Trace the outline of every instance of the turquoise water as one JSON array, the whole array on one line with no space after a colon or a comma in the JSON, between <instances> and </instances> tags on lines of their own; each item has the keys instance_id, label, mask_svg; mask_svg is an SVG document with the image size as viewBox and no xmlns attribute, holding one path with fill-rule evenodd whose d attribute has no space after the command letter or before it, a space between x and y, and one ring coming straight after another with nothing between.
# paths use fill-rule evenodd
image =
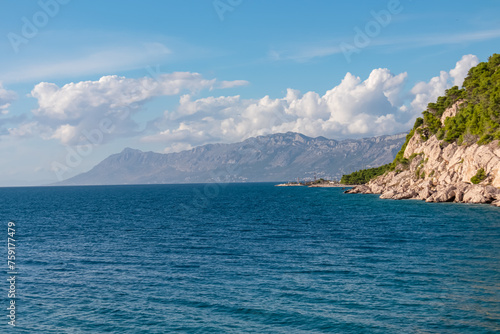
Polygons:
<instances>
[{"instance_id":1,"label":"turquoise water","mask_svg":"<svg viewBox=\"0 0 500 334\"><path fill-rule=\"evenodd\" d=\"M285 333L491 333L500 330L500 209L489 206L382 200L373 195L347 195L337 188L275 187L271 184L169 185L35 188L2 188L0 194L5 241L9 219L16 221L18 279L17 283L17 327L8 327L6 315L0 326L2 333ZM6 310L8 283L5 277L0 309ZM2 255L8 257L4 245Z\"/></svg>"}]
</instances>

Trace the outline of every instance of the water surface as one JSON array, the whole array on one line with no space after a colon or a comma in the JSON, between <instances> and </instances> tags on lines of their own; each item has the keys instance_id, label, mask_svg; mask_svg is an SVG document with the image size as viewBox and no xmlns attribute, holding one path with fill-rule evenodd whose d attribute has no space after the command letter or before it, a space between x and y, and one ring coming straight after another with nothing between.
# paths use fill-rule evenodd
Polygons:
<instances>
[{"instance_id":1,"label":"water surface","mask_svg":"<svg viewBox=\"0 0 500 334\"><path fill-rule=\"evenodd\" d=\"M0 325L0 332L36 333L246 333L491 333L500 330L500 209L488 206L412 201L380 200L376 195L347 195L337 188L275 187L271 184L232 184L228 185L168 185L26 188L1 188L0 193L5 240L8 220L16 221L18 244L18 325L14 330L6 325L6 316ZM6 308L9 300L3 292L1 301Z\"/></svg>"}]
</instances>

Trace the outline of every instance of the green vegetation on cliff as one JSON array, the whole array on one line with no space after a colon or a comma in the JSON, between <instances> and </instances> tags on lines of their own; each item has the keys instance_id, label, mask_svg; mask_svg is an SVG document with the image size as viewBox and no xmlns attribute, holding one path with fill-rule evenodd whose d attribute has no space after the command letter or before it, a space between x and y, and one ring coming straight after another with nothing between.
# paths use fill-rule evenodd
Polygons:
<instances>
[{"instance_id":1,"label":"green vegetation on cliff","mask_svg":"<svg viewBox=\"0 0 500 334\"><path fill-rule=\"evenodd\" d=\"M500 54L495 54L490 57L488 62L484 62L471 69L464 81L462 90L456 86L446 91L445 96L439 97L436 103L429 103L427 110L423 112L424 118L423 126L418 130L424 140L435 134L440 139L450 143L455 142L468 145L473 143L486 144L496 139L500 139ZM439 120L446 109L458 100L464 101L455 117L447 118L443 127Z\"/></svg>"},{"instance_id":2,"label":"green vegetation on cliff","mask_svg":"<svg viewBox=\"0 0 500 334\"><path fill-rule=\"evenodd\" d=\"M485 180L487 176L485 170L482 168L477 171L476 175L471 178L471 182L474 184L478 184L484 180Z\"/></svg>"},{"instance_id":3,"label":"green vegetation on cliff","mask_svg":"<svg viewBox=\"0 0 500 334\"><path fill-rule=\"evenodd\" d=\"M369 182L373 178L383 174L391 168L392 164L388 164L375 168L366 169L358 171L352 173L347 175L343 175L340 182L343 184L350 185L363 184Z\"/></svg>"},{"instance_id":4,"label":"green vegetation on cliff","mask_svg":"<svg viewBox=\"0 0 500 334\"><path fill-rule=\"evenodd\" d=\"M346 184L363 184L389 170L393 170L400 166L405 167L410 161L404 157L404 152L411 138L417 134L425 141L435 134L439 139L449 143L455 142L460 145L469 145L475 143L483 145L500 138L500 54L493 54L488 61L479 64L469 70L468 75L465 79L462 88L455 86L447 90L444 96L439 97L435 103L429 103L423 114L423 118L417 118L414 127L407 136L406 141L392 163L381 167L362 170L343 176L341 181ZM455 117L448 117L442 125L441 118L446 109L458 101L462 101Z\"/></svg>"}]
</instances>

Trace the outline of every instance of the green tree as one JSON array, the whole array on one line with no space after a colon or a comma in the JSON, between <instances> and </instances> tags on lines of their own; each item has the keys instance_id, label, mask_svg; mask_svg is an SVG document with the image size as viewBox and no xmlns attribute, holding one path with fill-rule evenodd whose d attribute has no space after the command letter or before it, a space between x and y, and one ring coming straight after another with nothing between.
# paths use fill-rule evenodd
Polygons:
<instances>
[{"instance_id":1,"label":"green tree","mask_svg":"<svg viewBox=\"0 0 500 334\"><path fill-rule=\"evenodd\" d=\"M462 87L455 86L445 91L445 95L438 98L435 103L429 103L423 114L423 118L417 118L413 128L407 136L405 142L392 163L380 167L357 171L342 177L342 183L349 184L359 184L366 183L371 179L384 173L388 170L393 170L406 167L410 161L404 157L404 152L411 138L417 133L424 141L434 135L448 143L467 144L477 143L481 145L489 143L493 140L500 140L500 54L493 54L487 62L483 62L470 69ZM455 117L446 118L444 126L440 120L445 110L457 102L463 100ZM476 175L472 178L471 182L481 182L487 177L481 168Z\"/></svg>"}]
</instances>

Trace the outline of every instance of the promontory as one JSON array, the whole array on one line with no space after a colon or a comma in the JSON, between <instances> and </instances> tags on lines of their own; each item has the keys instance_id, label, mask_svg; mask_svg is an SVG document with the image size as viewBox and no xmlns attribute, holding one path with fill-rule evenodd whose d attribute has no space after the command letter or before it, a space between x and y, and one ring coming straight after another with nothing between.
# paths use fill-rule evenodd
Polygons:
<instances>
[{"instance_id":1,"label":"promontory","mask_svg":"<svg viewBox=\"0 0 500 334\"><path fill-rule=\"evenodd\" d=\"M380 198L397 199L415 199L436 202L489 203L500 207L500 54L494 54L488 61L471 68L461 88L455 86L447 90L445 96L439 97L435 103L430 102L422 117L417 119L413 128L407 136L405 143L393 162L375 169L363 170L342 177L342 183L357 183L368 182L350 189L347 193L358 193L381 194Z\"/></svg>"}]
</instances>

